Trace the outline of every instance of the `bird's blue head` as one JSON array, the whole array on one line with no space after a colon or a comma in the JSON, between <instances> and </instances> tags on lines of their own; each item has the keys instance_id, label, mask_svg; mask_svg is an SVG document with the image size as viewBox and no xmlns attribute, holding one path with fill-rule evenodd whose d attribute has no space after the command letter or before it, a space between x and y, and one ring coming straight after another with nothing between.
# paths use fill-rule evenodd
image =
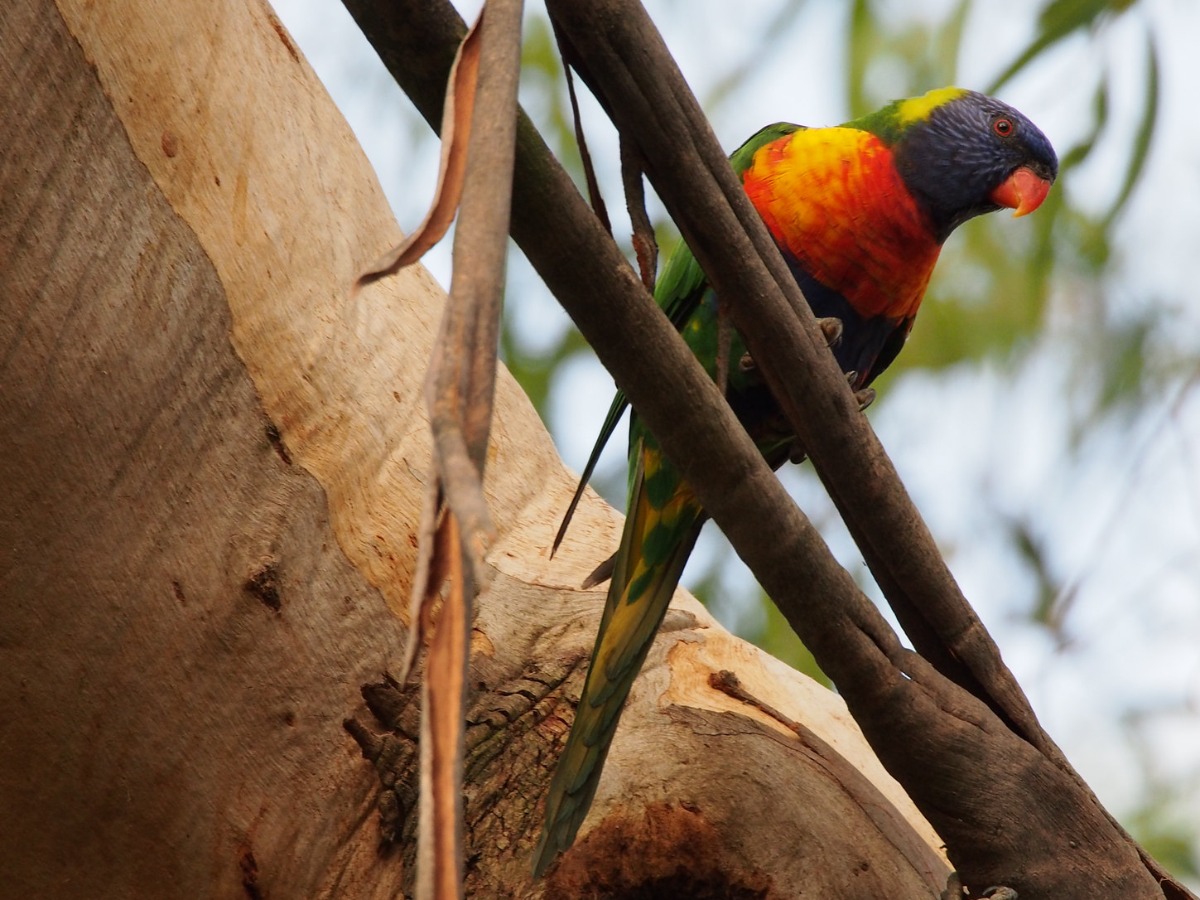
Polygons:
<instances>
[{"instance_id":1,"label":"bird's blue head","mask_svg":"<svg viewBox=\"0 0 1200 900\"><path fill-rule=\"evenodd\" d=\"M1058 159L1048 139L1027 117L1009 105L981 93L954 88L943 88L920 97L896 102L882 111L880 137L890 144L898 172L914 197L929 214L938 242L943 241L959 225L972 217L1006 207L1014 209L1014 215L1025 215L1041 205L1057 175Z\"/></svg>"}]
</instances>

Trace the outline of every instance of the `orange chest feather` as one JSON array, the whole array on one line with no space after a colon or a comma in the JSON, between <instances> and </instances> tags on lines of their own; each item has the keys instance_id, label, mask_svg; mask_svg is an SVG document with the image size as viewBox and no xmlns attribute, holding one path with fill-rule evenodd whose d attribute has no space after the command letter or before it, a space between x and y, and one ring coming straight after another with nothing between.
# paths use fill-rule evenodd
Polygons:
<instances>
[{"instance_id":1,"label":"orange chest feather","mask_svg":"<svg viewBox=\"0 0 1200 900\"><path fill-rule=\"evenodd\" d=\"M873 135L855 129L825 128L799 131L761 148L742 177L745 189L778 243L817 281L841 294L860 315L899 319L915 315L941 248L933 238L925 216L905 187L893 165L891 154Z\"/></svg>"}]
</instances>

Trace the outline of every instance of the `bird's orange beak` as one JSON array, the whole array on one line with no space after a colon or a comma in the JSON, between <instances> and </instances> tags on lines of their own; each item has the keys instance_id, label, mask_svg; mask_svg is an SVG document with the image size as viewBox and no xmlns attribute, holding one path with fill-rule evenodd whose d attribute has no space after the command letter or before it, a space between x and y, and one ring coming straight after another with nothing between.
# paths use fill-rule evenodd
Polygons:
<instances>
[{"instance_id":1,"label":"bird's orange beak","mask_svg":"<svg viewBox=\"0 0 1200 900\"><path fill-rule=\"evenodd\" d=\"M1051 182L1027 167L1023 166L1014 171L1004 182L991 193L990 199L1000 206L1014 209L1014 217L1020 217L1035 211L1042 203L1050 190Z\"/></svg>"}]
</instances>

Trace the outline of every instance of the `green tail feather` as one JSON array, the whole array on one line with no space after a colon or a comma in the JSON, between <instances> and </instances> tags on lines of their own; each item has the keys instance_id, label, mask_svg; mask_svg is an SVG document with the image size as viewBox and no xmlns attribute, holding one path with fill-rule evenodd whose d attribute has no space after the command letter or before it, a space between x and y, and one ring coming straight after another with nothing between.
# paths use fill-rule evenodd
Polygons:
<instances>
[{"instance_id":1,"label":"green tail feather","mask_svg":"<svg viewBox=\"0 0 1200 900\"><path fill-rule=\"evenodd\" d=\"M633 504L625 526L605 608L576 717L549 788L542 836L534 855L533 874L540 877L558 853L570 847L594 799L604 763L631 687L647 656L703 523L702 511L693 502L675 506L666 517L648 501L639 465ZM673 536L665 556L636 579L631 576L644 561L642 551L649 532L661 539L665 527Z\"/></svg>"}]
</instances>

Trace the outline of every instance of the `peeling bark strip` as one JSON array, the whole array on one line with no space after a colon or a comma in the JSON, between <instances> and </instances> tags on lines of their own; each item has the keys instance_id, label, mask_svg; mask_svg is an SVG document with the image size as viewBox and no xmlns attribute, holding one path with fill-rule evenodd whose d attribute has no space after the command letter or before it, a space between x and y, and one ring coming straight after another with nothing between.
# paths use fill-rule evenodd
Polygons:
<instances>
[{"instance_id":1,"label":"peeling bark strip","mask_svg":"<svg viewBox=\"0 0 1200 900\"><path fill-rule=\"evenodd\" d=\"M355 283L356 289L396 272L400 269L417 261L443 238L459 208L467 162L467 152L470 139L478 78L482 13L462 41L449 74L451 89L447 90L441 122L441 148L438 177L433 202L425 218L403 242L379 258Z\"/></svg>"},{"instance_id":2,"label":"peeling bark strip","mask_svg":"<svg viewBox=\"0 0 1200 900\"><path fill-rule=\"evenodd\" d=\"M495 535L482 487L493 407L512 182L521 40L522 0L489 0L464 40L452 67L443 118L442 162L435 204L417 232L357 282L367 284L416 260L445 233L462 196L462 210L454 245L454 265L450 294L424 388L435 446L433 475L424 508L418 577L413 584L413 621L420 624L406 654L406 675L427 625L431 631L422 694L420 813L417 896L445 900L461 897L463 875L462 798L463 714L474 602L491 581L484 557ZM439 602L443 575L450 584ZM439 603L436 621L431 609Z\"/></svg>"}]
</instances>

